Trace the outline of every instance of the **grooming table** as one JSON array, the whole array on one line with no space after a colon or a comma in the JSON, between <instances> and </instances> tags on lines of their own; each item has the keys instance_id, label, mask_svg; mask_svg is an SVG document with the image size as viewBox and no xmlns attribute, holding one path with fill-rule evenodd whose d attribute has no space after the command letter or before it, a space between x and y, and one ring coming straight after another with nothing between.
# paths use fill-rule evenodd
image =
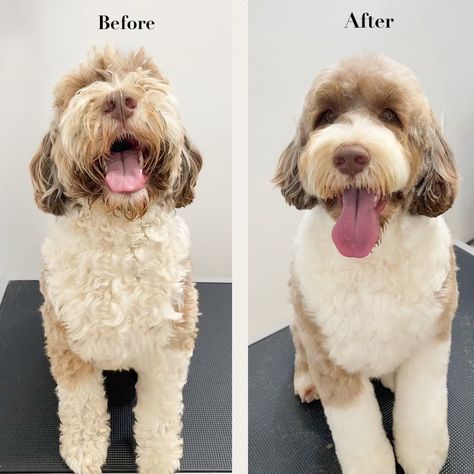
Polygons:
<instances>
[{"instance_id":1,"label":"grooming table","mask_svg":"<svg viewBox=\"0 0 474 474\"><path fill-rule=\"evenodd\" d=\"M7 287L0 309L0 473L61 473L70 472L60 457L58 449L58 434L57 399L54 392L55 384L49 372L49 365L43 349L44 342L40 315L38 309L42 302L37 281L11 281ZM231 368L231 285L223 283L198 283L201 314L197 342L184 392L184 417L183 422L184 454L181 463L181 472L231 472L231 413L232 401ZM108 372L105 377L111 415L111 442L103 472L114 473L135 472L132 409L135 398L134 384L137 376L134 372Z\"/></svg>"},{"instance_id":2,"label":"grooming table","mask_svg":"<svg viewBox=\"0 0 474 474\"><path fill-rule=\"evenodd\" d=\"M297 474L322 473L329 474L341 472L336 456L331 434L324 415L321 403L317 401L310 404L301 404L298 397L293 393L293 374L294 352L289 328L285 328L250 346L249 353L249 474ZM474 473L474 256L456 247L460 297L458 310L453 324L451 356L448 377L448 418L450 437L450 447L447 462L441 472L445 474L463 474ZM385 427L391 438L393 394L378 383L374 383ZM398 466L397 473L403 473L403 469Z\"/></svg>"}]
</instances>

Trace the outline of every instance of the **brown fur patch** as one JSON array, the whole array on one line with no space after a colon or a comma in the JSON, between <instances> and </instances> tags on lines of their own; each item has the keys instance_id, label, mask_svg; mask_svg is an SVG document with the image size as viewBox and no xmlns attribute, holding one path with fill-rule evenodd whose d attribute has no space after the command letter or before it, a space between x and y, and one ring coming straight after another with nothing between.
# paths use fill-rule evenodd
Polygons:
<instances>
[{"instance_id":1,"label":"brown fur patch","mask_svg":"<svg viewBox=\"0 0 474 474\"><path fill-rule=\"evenodd\" d=\"M310 373L306 352L300 336L298 327L296 323L291 324L291 330L293 342L295 349L294 380L296 379ZM313 382L314 385L306 387L305 393L299 394L304 401L308 401L308 397L316 400L320 398L316 386Z\"/></svg>"},{"instance_id":2,"label":"brown fur patch","mask_svg":"<svg viewBox=\"0 0 474 474\"><path fill-rule=\"evenodd\" d=\"M173 324L174 334L170 343L171 346L179 350L191 351L193 350L198 331L197 327L198 313L198 292L192 279L191 264L189 261L189 271L183 283L183 290L184 294L182 304L181 306L175 308L176 311L182 313L182 318L178 321L174 321Z\"/></svg>"},{"instance_id":3,"label":"brown fur patch","mask_svg":"<svg viewBox=\"0 0 474 474\"><path fill-rule=\"evenodd\" d=\"M84 361L70 350L67 340L66 330L57 318L48 297L43 277L41 280L41 290L44 297L45 301L41 308L43 319L43 325L46 342L46 353L50 362L51 372L56 382L70 389L74 389L81 384L83 380L89 378L96 371L91 363Z\"/></svg>"},{"instance_id":4,"label":"brown fur patch","mask_svg":"<svg viewBox=\"0 0 474 474\"><path fill-rule=\"evenodd\" d=\"M174 196L174 203L177 208L185 207L193 201L194 197L194 190L199 172L202 166L202 158L198 150L191 142L189 138L185 135L182 156L180 175L175 185Z\"/></svg>"},{"instance_id":5,"label":"brown fur patch","mask_svg":"<svg viewBox=\"0 0 474 474\"><path fill-rule=\"evenodd\" d=\"M457 195L459 179L452 151L442 135L440 128L432 112L417 125L422 129L412 130L411 140L415 142L420 149L424 151L424 158L422 168L415 187L409 209L410 213L424 215L430 217L435 217L444 213L451 207Z\"/></svg>"},{"instance_id":6,"label":"brown fur patch","mask_svg":"<svg viewBox=\"0 0 474 474\"><path fill-rule=\"evenodd\" d=\"M295 137L291 143L287 147L281 155L273 181L275 185L281 188L281 192L288 204L293 205L298 209L312 209L318 202L316 197L308 195L304 190L301 183L301 179L299 175L299 162L300 156L304 147L301 143L299 138Z\"/></svg>"},{"instance_id":7,"label":"brown fur patch","mask_svg":"<svg viewBox=\"0 0 474 474\"><path fill-rule=\"evenodd\" d=\"M295 317L294 327L298 328L295 333L296 337L301 343L295 347L299 357L306 360L310 373L314 379L317 390L324 405L344 406L350 404L362 389L362 382L359 374L352 374L335 364L331 359L325 347L325 339L320 329L313 321L305 305L303 297L299 289L296 277L292 274L290 282L290 286ZM301 370L305 367L301 366L297 370Z\"/></svg>"},{"instance_id":8,"label":"brown fur patch","mask_svg":"<svg viewBox=\"0 0 474 474\"><path fill-rule=\"evenodd\" d=\"M453 248L451 248L450 259L450 266L448 274L441 290L437 293L436 297L444 308L438 322L438 326L437 337L441 340L446 340L450 338L452 321L453 320L458 303L458 289L456 277L456 270L457 270L455 254Z\"/></svg>"},{"instance_id":9,"label":"brown fur patch","mask_svg":"<svg viewBox=\"0 0 474 474\"><path fill-rule=\"evenodd\" d=\"M30 175L34 190L34 195L36 204L42 211L56 215L62 215L65 211L66 197L58 178L57 169L52 157L52 135L55 130L51 130L43 138L39 148L32 160L30 164Z\"/></svg>"}]
</instances>

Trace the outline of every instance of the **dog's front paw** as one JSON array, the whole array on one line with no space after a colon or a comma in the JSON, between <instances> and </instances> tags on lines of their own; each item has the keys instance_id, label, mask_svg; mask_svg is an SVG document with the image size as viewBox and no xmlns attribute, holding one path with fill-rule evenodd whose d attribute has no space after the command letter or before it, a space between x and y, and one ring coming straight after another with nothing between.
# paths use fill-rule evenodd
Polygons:
<instances>
[{"instance_id":1,"label":"dog's front paw","mask_svg":"<svg viewBox=\"0 0 474 474\"><path fill-rule=\"evenodd\" d=\"M60 439L60 454L70 469L76 474L100 474L102 465L106 462L108 443L108 433L97 433L97 436L91 437L90 433L84 433L77 432L73 433L62 433Z\"/></svg>"},{"instance_id":2,"label":"dog's front paw","mask_svg":"<svg viewBox=\"0 0 474 474\"><path fill-rule=\"evenodd\" d=\"M138 472L141 474L172 474L179 470L180 464L180 456L176 456L171 453L165 454L162 452L158 453L152 449L148 451L143 451L137 458Z\"/></svg>"},{"instance_id":3,"label":"dog's front paw","mask_svg":"<svg viewBox=\"0 0 474 474\"><path fill-rule=\"evenodd\" d=\"M180 460L182 456L183 444L180 436L170 431L155 432L141 429L136 430L137 448L137 460L138 472L141 474L171 474L177 471L180 466Z\"/></svg>"},{"instance_id":4,"label":"dog's front paw","mask_svg":"<svg viewBox=\"0 0 474 474\"><path fill-rule=\"evenodd\" d=\"M309 372L305 372L294 376L294 386L295 394L299 396L302 403L309 403L319 399L319 396L316 387L311 378Z\"/></svg>"},{"instance_id":5,"label":"dog's front paw","mask_svg":"<svg viewBox=\"0 0 474 474\"><path fill-rule=\"evenodd\" d=\"M165 451L162 446L149 446L145 448L139 447L137 451L137 460L138 472L141 474L171 474L179 470L180 464L180 459L182 455L182 443L180 439L179 441L170 451Z\"/></svg>"},{"instance_id":6,"label":"dog's front paw","mask_svg":"<svg viewBox=\"0 0 474 474\"><path fill-rule=\"evenodd\" d=\"M395 474L396 470L395 465L395 459L393 450L387 439L383 443L376 447L371 447L370 451L362 453L354 453L351 455L341 456L342 454L338 454L339 460L344 474Z\"/></svg>"},{"instance_id":7,"label":"dog's front paw","mask_svg":"<svg viewBox=\"0 0 474 474\"><path fill-rule=\"evenodd\" d=\"M398 436L396 442L396 451L398 460L404 469L406 474L438 474L442 468L446 460L449 446L449 437L447 427L437 431L437 433L431 432L427 425L424 432L418 434L408 431Z\"/></svg>"}]
</instances>

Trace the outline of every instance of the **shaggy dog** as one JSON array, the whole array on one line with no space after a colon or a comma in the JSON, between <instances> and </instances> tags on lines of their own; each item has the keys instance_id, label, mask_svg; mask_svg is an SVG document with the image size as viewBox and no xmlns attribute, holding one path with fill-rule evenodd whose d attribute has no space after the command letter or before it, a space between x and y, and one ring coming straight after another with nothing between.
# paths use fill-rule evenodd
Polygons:
<instances>
[{"instance_id":1,"label":"shaggy dog","mask_svg":"<svg viewBox=\"0 0 474 474\"><path fill-rule=\"evenodd\" d=\"M378 378L395 393L393 425L397 458L408 474L438 474L446 458L449 440L447 426L447 369L449 356L451 323L457 304L456 269L450 234L440 215L450 208L456 195L458 178L452 155L419 84L410 69L382 56L363 56L345 59L335 68L322 72L310 89L295 136L280 158L275 180L288 203L300 209L311 209L304 216L295 242L290 285L295 315L292 331L296 351L294 389L304 403L320 398L332 433L338 458L344 473L375 474L395 473L394 453L383 428L379 409L370 379Z\"/></svg>"},{"instance_id":2,"label":"shaggy dog","mask_svg":"<svg viewBox=\"0 0 474 474\"><path fill-rule=\"evenodd\" d=\"M42 310L47 352L57 387L60 423L60 452L69 467L77 474L99 474L106 458L110 430L102 371L134 368L138 374L134 432L137 444L137 464L141 473L157 474L174 472L178 468L182 450L181 430L182 394L196 335L197 294L192 281L188 230L182 219L175 214L175 208L186 206L193 200L193 190L202 159L188 139L178 116L169 83L142 49L126 57L107 47L93 52L89 61L63 78L54 91L54 118L30 167L36 202L40 209L57 216L42 247L43 265L41 288L45 301Z\"/></svg>"}]
</instances>

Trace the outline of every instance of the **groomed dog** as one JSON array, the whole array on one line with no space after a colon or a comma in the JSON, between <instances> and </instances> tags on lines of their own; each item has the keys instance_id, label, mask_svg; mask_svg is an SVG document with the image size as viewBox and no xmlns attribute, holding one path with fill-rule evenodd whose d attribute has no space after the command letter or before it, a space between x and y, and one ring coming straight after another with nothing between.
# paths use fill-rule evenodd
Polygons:
<instances>
[{"instance_id":1,"label":"groomed dog","mask_svg":"<svg viewBox=\"0 0 474 474\"><path fill-rule=\"evenodd\" d=\"M169 83L144 51L123 55L109 47L94 51L88 61L62 79L55 89L54 118L30 167L36 202L40 209L57 216L42 247L43 261L41 288L45 301L42 310L47 352L57 387L60 423L60 452L69 467L77 474L99 474L106 457L110 430L102 371L134 368L138 374L134 432L137 444L137 464L141 473L157 474L174 472L178 468L182 450L181 430L182 394L197 331L197 294L192 281L188 230L183 220L175 215L175 209L191 203L201 162L200 154L191 144L180 121Z\"/></svg>"},{"instance_id":2,"label":"groomed dog","mask_svg":"<svg viewBox=\"0 0 474 474\"><path fill-rule=\"evenodd\" d=\"M441 216L450 207L457 193L458 178L452 154L417 80L409 69L383 56L356 56L344 60L335 68L322 72L310 89L295 136L280 158L275 180L287 202L299 209L311 209L304 217L295 242L290 285L295 315L292 331L296 351L294 389L304 403L320 398L334 439L337 456L344 473L395 474L394 453L383 429L380 412L370 380L377 377L395 393L393 424L397 459L408 474L438 474L446 458L449 440L447 426L447 369L449 356L451 323L457 304L456 264L449 232Z\"/></svg>"}]
</instances>

